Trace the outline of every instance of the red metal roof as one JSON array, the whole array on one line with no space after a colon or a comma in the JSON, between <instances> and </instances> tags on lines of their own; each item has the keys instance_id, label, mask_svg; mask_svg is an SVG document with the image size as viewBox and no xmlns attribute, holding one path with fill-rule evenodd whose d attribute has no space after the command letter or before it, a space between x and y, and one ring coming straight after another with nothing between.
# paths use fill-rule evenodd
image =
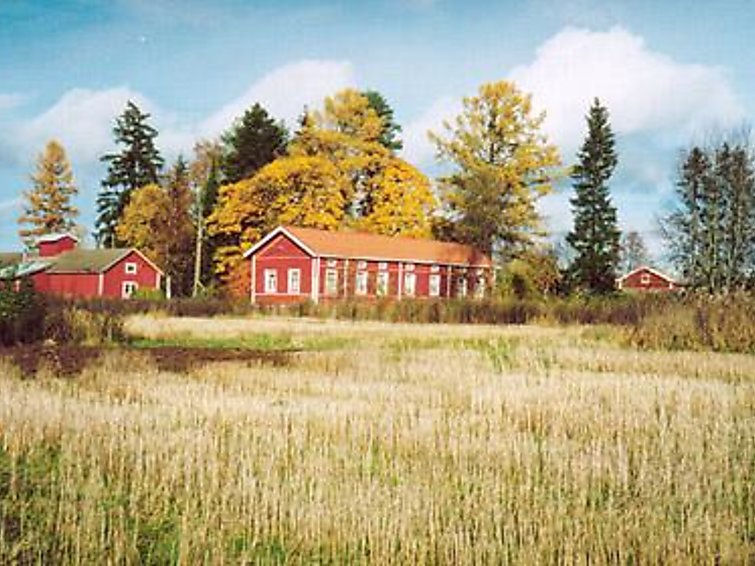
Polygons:
<instances>
[{"instance_id":1,"label":"red metal roof","mask_svg":"<svg viewBox=\"0 0 755 566\"><path fill-rule=\"evenodd\" d=\"M427 263L464 265L484 267L492 266L492 261L483 253L470 246L426 239L386 236L351 230L337 231L328 231L288 226L278 228L246 254L252 254L274 234L284 232L306 248L308 252L320 256L346 258Z\"/></svg>"}]
</instances>

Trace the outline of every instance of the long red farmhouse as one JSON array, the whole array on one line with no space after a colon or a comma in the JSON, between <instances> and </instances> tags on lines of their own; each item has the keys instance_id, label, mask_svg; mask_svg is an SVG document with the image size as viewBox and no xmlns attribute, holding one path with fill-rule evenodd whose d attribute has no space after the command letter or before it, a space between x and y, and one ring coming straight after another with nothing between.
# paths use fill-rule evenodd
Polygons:
<instances>
[{"instance_id":1,"label":"long red farmhouse","mask_svg":"<svg viewBox=\"0 0 755 566\"><path fill-rule=\"evenodd\" d=\"M37 242L37 254L29 256L18 254L0 254L0 279L18 279L22 277L29 277L39 292L72 297L95 297L128 298L139 289L160 289L162 271L142 253L134 248L112 249L78 249L78 239L68 233L41 237Z\"/></svg>"},{"instance_id":2,"label":"long red farmhouse","mask_svg":"<svg viewBox=\"0 0 755 566\"><path fill-rule=\"evenodd\" d=\"M390 297L398 299L415 297L440 298L471 296L482 297L489 291L493 276L492 263L489 257L471 247L459 244L399 237L389 237L353 231L332 232L306 228L280 226L268 234L245 254L251 265L251 302L266 304L280 304L348 298L369 298Z\"/></svg>"}]
</instances>

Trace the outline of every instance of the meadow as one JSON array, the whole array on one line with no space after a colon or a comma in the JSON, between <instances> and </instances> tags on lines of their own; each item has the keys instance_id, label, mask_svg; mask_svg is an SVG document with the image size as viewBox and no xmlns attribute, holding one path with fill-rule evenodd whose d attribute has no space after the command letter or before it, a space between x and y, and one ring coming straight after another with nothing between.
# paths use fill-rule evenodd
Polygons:
<instances>
[{"instance_id":1,"label":"meadow","mask_svg":"<svg viewBox=\"0 0 755 566\"><path fill-rule=\"evenodd\" d=\"M264 564L697 563L751 564L755 559L755 356L731 353L642 351L629 347L612 327L394 324L266 317L212 319L140 315L128 317L124 330L141 349L164 344L285 352L287 362L235 361L209 363L178 372L160 370L144 351L111 348L76 377L62 379L43 367L32 380L8 360L0 360L0 563L260 563Z\"/></svg>"}]
</instances>

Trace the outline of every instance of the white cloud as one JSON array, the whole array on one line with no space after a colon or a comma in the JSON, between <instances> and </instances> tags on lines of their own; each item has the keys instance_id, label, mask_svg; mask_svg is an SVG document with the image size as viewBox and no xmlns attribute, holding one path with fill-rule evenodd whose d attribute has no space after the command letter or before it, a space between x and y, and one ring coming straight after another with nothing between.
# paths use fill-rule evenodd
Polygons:
<instances>
[{"instance_id":1,"label":"white cloud","mask_svg":"<svg viewBox=\"0 0 755 566\"><path fill-rule=\"evenodd\" d=\"M57 139L63 144L72 160L82 164L96 162L103 153L113 145L112 129L115 117L122 112L128 100L132 100L147 112L152 106L143 95L124 87L101 90L73 89L67 92L50 108L30 121L18 127L21 148L26 154L30 151L38 153L49 139Z\"/></svg>"},{"instance_id":2,"label":"white cloud","mask_svg":"<svg viewBox=\"0 0 755 566\"><path fill-rule=\"evenodd\" d=\"M403 138L404 146L402 157L409 162L419 166L430 164L434 158L435 150L427 135L430 130L442 134L444 121L451 121L462 110L461 99L447 96L438 99L423 113L416 119L405 126L403 130Z\"/></svg>"},{"instance_id":3,"label":"white cloud","mask_svg":"<svg viewBox=\"0 0 755 566\"><path fill-rule=\"evenodd\" d=\"M230 126L232 122L255 102L261 103L272 116L284 120L289 126L293 126L305 106L319 107L325 97L345 88L357 86L352 63L342 61L314 60L303 60L282 66L272 71L253 84L245 93L208 117L198 128L201 136L216 136Z\"/></svg>"},{"instance_id":4,"label":"white cloud","mask_svg":"<svg viewBox=\"0 0 755 566\"><path fill-rule=\"evenodd\" d=\"M22 103L24 99L23 95L16 94L0 93L0 112L3 111L12 109L16 107Z\"/></svg>"},{"instance_id":5,"label":"white cloud","mask_svg":"<svg viewBox=\"0 0 755 566\"><path fill-rule=\"evenodd\" d=\"M532 93L536 106L547 111L546 127L553 138L566 151L571 152L577 147L584 133L584 117L593 98L597 96L609 108L613 127L619 133L645 132L658 134L676 144L695 132L719 125L731 125L743 117L743 109L721 68L678 62L666 55L650 50L641 37L618 27L605 32L596 32L568 27L544 43L537 51L534 61L512 70L509 76L522 90Z\"/></svg>"}]
</instances>

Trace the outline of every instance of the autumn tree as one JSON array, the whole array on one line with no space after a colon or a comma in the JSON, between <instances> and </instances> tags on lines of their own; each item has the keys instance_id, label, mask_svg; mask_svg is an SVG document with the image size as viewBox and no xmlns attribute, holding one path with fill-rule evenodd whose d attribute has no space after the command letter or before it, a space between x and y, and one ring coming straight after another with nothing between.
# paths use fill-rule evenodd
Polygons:
<instances>
[{"instance_id":1,"label":"autumn tree","mask_svg":"<svg viewBox=\"0 0 755 566\"><path fill-rule=\"evenodd\" d=\"M361 228L374 233L386 235L399 235L412 237L427 238L432 236L431 213L436 204L430 183L426 176L409 164L397 158L389 159L382 169L370 181L362 217L356 225Z\"/></svg>"},{"instance_id":2,"label":"autumn tree","mask_svg":"<svg viewBox=\"0 0 755 566\"><path fill-rule=\"evenodd\" d=\"M399 233L404 235L421 234L429 236L429 221L426 217L434 207L434 197L425 176L391 153L383 143L386 135L384 121L367 96L352 89L347 89L325 99L322 111L305 115L290 148L291 155L321 156L330 160L348 181L344 188L343 198L346 209L344 223L372 230L382 229L388 233Z\"/></svg>"},{"instance_id":3,"label":"autumn tree","mask_svg":"<svg viewBox=\"0 0 755 566\"><path fill-rule=\"evenodd\" d=\"M452 123L444 122L444 134L430 133L440 159L453 165L455 171L439 179L444 204L454 227L454 238L477 247L486 253L509 258L520 255L532 245L536 237L543 234L540 216L536 208L537 200L550 192L560 164L558 152L541 131L544 114L533 114L531 96L522 93L510 82L502 81L481 86L476 96L464 98L462 112Z\"/></svg>"},{"instance_id":4,"label":"autumn tree","mask_svg":"<svg viewBox=\"0 0 755 566\"><path fill-rule=\"evenodd\" d=\"M575 256L569 270L569 281L571 285L596 293L605 293L614 290L620 250L620 233L617 222L617 211L610 198L609 181L618 162L613 134L607 109L595 98L587 117L588 132L578 155L578 162L573 169L571 176L574 183L575 194L571 201L574 218L574 227L567 237L567 241L574 250Z\"/></svg>"},{"instance_id":5,"label":"autumn tree","mask_svg":"<svg viewBox=\"0 0 755 566\"><path fill-rule=\"evenodd\" d=\"M627 274L638 267L649 264L649 254L644 240L638 231L634 230L624 233L621 238L620 251L620 259L621 271Z\"/></svg>"},{"instance_id":6,"label":"autumn tree","mask_svg":"<svg viewBox=\"0 0 755 566\"><path fill-rule=\"evenodd\" d=\"M343 191L347 181L330 161L322 157L297 156L279 159L266 166L253 177L234 184L221 187L217 207L208 219L209 234L223 237L228 244L219 247L216 252L216 271L226 283L232 280L236 269L241 262L243 252L278 224L287 224L324 229L336 229L340 224L344 215Z\"/></svg>"},{"instance_id":7,"label":"autumn tree","mask_svg":"<svg viewBox=\"0 0 755 566\"><path fill-rule=\"evenodd\" d=\"M154 183L135 190L116 229L118 239L128 246L138 248L162 268L171 280L172 291L179 296L186 296L192 291L194 231L191 215L192 195L190 191L187 167L184 161L179 158L166 177L164 187Z\"/></svg>"},{"instance_id":8,"label":"autumn tree","mask_svg":"<svg viewBox=\"0 0 755 566\"><path fill-rule=\"evenodd\" d=\"M78 210L72 205L71 200L78 192L74 179L71 166L64 148L59 142L53 140L48 142L42 154L38 155L35 173L31 174L32 187L23 194L24 202L22 215L19 219L20 224L30 226L19 230L19 235L27 247L32 247L39 237L47 234L67 232L74 229Z\"/></svg>"},{"instance_id":9,"label":"autumn tree","mask_svg":"<svg viewBox=\"0 0 755 566\"><path fill-rule=\"evenodd\" d=\"M155 144L155 139L159 132L147 122L151 115L142 112L134 102L129 100L124 111L117 119L113 131L116 143L122 147L119 152L107 154L100 159L108 165L107 177L101 182L101 191L97 198L96 238L99 245L106 247L114 247L120 244L116 234L116 228L133 191L141 187L158 182L161 169L164 162Z\"/></svg>"},{"instance_id":10,"label":"autumn tree","mask_svg":"<svg viewBox=\"0 0 755 566\"><path fill-rule=\"evenodd\" d=\"M403 149L403 142L399 137L402 130L401 126L395 121L393 108L389 104L385 98L378 92L373 90L369 90L362 93L367 100L370 106L376 113L381 120L381 131L378 140L384 147L393 153L395 153Z\"/></svg>"},{"instance_id":11,"label":"autumn tree","mask_svg":"<svg viewBox=\"0 0 755 566\"><path fill-rule=\"evenodd\" d=\"M231 184L251 177L260 169L277 158L285 154L288 141L288 132L282 123L274 120L261 104L256 103L243 114L221 138L224 152L221 167L223 182Z\"/></svg>"}]
</instances>

